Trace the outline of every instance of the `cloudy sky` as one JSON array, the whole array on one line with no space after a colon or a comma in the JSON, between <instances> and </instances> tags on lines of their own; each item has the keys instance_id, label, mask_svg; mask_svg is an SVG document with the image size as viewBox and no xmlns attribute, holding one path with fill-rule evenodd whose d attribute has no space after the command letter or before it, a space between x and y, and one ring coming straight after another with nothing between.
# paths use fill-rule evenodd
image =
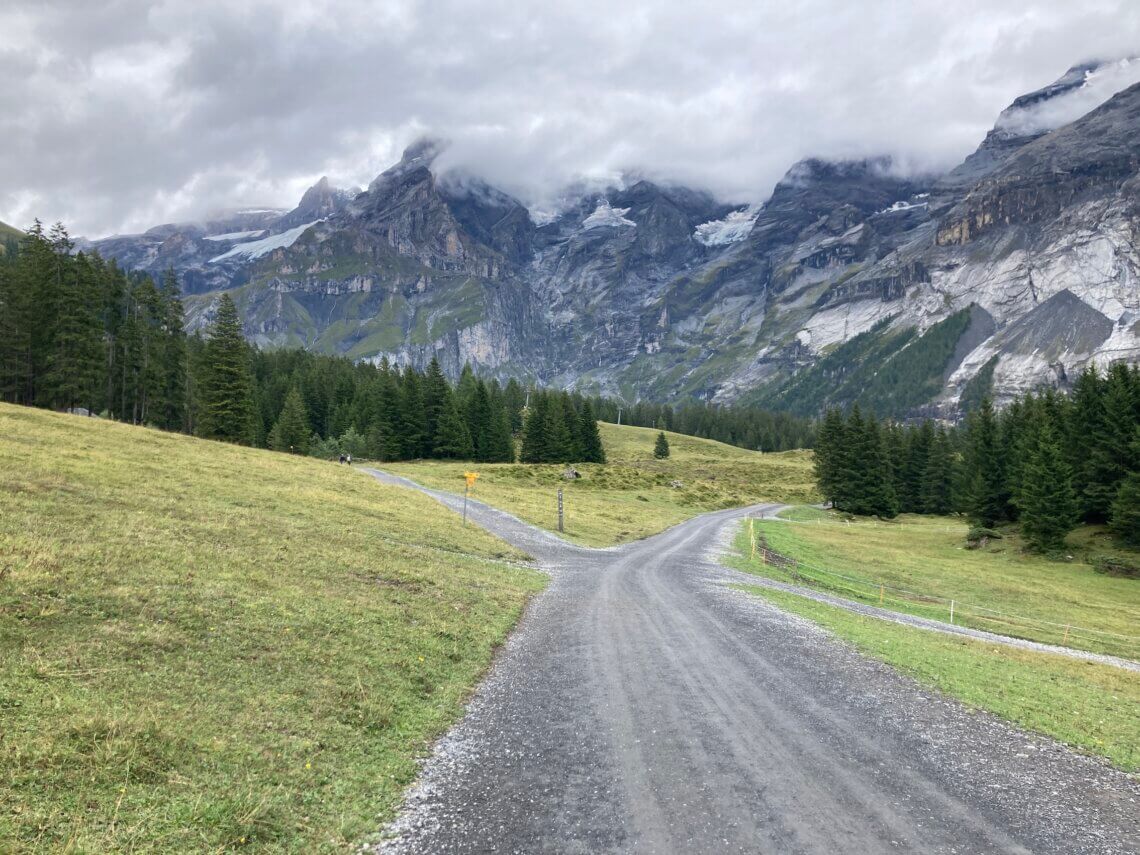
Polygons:
<instances>
[{"instance_id":1,"label":"cloudy sky","mask_svg":"<svg viewBox=\"0 0 1140 855\"><path fill-rule=\"evenodd\" d=\"M287 0L2 0L0 18L0 219L24 227L35 215L93 237L201 216L226 206L291 206L322 173L342 184L366 184L416 136L429 132L452 139L447 161L476 170L530 203L541 203L570 178L632 171L707 187L730 201L760 200L798 157L890 153L916 168L949 166L973 149L1014 96L1047 84L1079 60L1140 54L1140 4L1133 0L775 0L507 2L503 0Z\"/></svg>"}]
</instances>

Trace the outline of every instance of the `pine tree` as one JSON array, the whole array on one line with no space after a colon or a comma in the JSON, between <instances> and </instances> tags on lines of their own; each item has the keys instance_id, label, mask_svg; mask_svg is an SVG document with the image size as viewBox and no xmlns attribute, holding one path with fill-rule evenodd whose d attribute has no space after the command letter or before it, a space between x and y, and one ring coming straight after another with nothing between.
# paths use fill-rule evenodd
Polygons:
<instances>
[{"instance_id":1,"label":"pine tree","mask_svg":"<svg viewBox=\"0 0 1140 855\"><path fill-rule=\"evenodd\" d=\"M442 458L468 459L472 457L472 445L465 421L460 414L450 388L448 388L440 405L433 448L433 455Z\"/></svg>"},{"instance_id":2,"label":"pine tree","mask_svg":"<svg viewBox=\"0 0 1140 855\"><path fill-rule=\"evenodd\" d=\"M162 332L160 397L157 421L160 426L170 430L184 430L187 426L187 376L188 370L186 337L184 329L184 311L177 279L173 270L168 270L160 287Z\"/></svg>"},{"instance_id":3,"label":"pine tree","mask_svg":"<svg viewBox=\"0 0 1140 855\"><path fill-rule=\"evenodd\" d=\"M990 527L1008 518L1008 504L1009 496L999 443L992 402L986 397L979 409L971 413L968 428L969 443L968 474L968 503L970 518L978 525Z\"/></svg>"},{"instance_id":4,"label":"pine tree","mask_svg":"<svg viewBox=\"0 0 1140 855\"><path fill-rule=\"evenodd\" d=\"M311 434L308 416L303 398L298 388L293 386L286 397L280 414L269 435L269 447L274 450L307 455Z\"/></svg>"},{"instance_id":5,"label":"pine tree","mask_svg":"<svg viewBox=\"0 0 1140 855\"><path fill-rule=\"evenodd\" d=\"M433 355L426 372L422 388L425 420L425 427L426 447L425 456L430 456L433 445L438 432L438 423L445 398L450 395L450 387L439 363L437 358Z\"/></svg>"},{"instance_id":6,"label":"pine tree","mask_svg":"<svg viewBox=\"0 0 1140 855\"><path fill-rule=\"evenodd\" d=\"M546 395L536 393L531 396L530 405L527 410L523 431L523 440L520 458L523 463L540 463L547 462L549 458L549 439L547 433L547 418Z\"/></svg>"},{"instance_id":7,"label":"pine tree","mask_svg":"<svg viewBox=\"0 0 1140 855\"><path fill-rule=\"evenodd\" d=\"M565 410L559 397L548 394L547 399L544 430L547 438L547 452L545 462L550 463L566 463L572 461L576 457L573 445L573 439L565 418Z\"/></svg>"},{"instance_id":8,"label":"pine tree","mask_svg":"<svg viewBox=\"0 0 1140 855\"><path fill-rule=\"evenodd\" d=\"M98 284L95 273L85 253L79 253L62 273L56 298L57 318L51 350L47 357L44 388L52 406L70 410L80 406L92 407L101 378L102 359L101 326L94 309L98 304ZM70 241L56 251L68 251Z\"/></svg>"},{"instance_id":9,"label":"pine tree","mask_svg":"<svg viewBox=\"0 0 1140 855\"><path fill-rule=\"evenodd\" d=\"M1137 418L1137 405L1128 369L1122 365L1113 365L1102 383L1102 416L1087 453L1088 463L1085 470L1084 505L1088 515L1094 521L1108 520L1121 481L1134 466L1131 444ZM1140 461L1136 461L1135 466L1140 466Z\"/></svg>"},{"instance_id":10,"label":"pine tree","mask_svg":"<svg viewBox=\"0 0 1140 855\"><path fill-rule=\"evenodd\" d=\"M581 455L583 462L606 463L606 457L604 448L593 409L589 401L585 401L578 415L579 426L578 430Z\"/></svg>"},{"instance_id":11,"label":"pine tree","mask_svg":"<svg viewBox=\"0 0 1140 855\"><path fill-rule=\"evenodd\" d=\"M657 435L654 447L654 457L657 459L664 459L670 457L670 448L666 434L662 431Z\"/></svg>"},{"instance_id":12,"label":"pine tree","mask_svg":"<svg viewBox=\"0 0 1140 855\"><path fill-rule=\"evenodd\" d=\"M584 460L584 452L582 446L581 426L573 399L567 392L563 392L558 396L561 409L562 421L565 426L567 435L567 441L564 459L565 462L579 462Z\"/></svg>"},{"instance_id":13,"label":"pine tree","mask_svg":"<svg viewBox=\"0 0 1140 855\"><path fill-rule=\"evenodd\" d=\"M523 411L526 399L526 394L520 383L511 377L504 390L504 397L512 434L521 432L523 424Z\"/></svg>"},{"instance_id":14,"label":"pine tree","mask_svg":"<svg viewBox=\"0 0 1140 855\"><path fill-rule=\"evenodd\" d=\"M465 410L466 421L474 452L474 460L485 461L489 459L491 440L491 410L487 387L483 381L473 379L466 403Z\"/></svg>"},{"instance_id":15,"label":"pine tree","mask_svg":"<svg viewBox=\"0 0 1140 855\"><path fill-rule=\"evenodd\" d=\"M410 365L405 370L400 389L398 431L400 435L401 455L405 460L423 456L427 439L427 421L419 376Z\"/></svg>"},{"instance_id":16,"label":"pine tree","mask_svg":"<svg viewBox=\"0 0 1140 855\"><path fill-rule=\"evenodd\" d=\"M253 382L251 373L249 348L243 337L241 324L236 307L227 293L220 300L215 321L211 327L205 353L205 371L200 381L201 407L200 430L203 437L251 445L255 440Z\"/></svg>"},{"instance_id":17,"label":"pine tree","mask_svg":"<svg viewBox=\"0 0 1140 855\"><path fill-rule=\"evenodd\" d=\"M1038 426L1035 446L1027 460L1023 471L1024 477L1019 498L1021 533L1032 548L1044 551L1060 550L1064 545L1065 537L1077 523L1078 505L1071 481L1071 471L1064 457L1056 432L1050 422L1046 421Z\"/></svg>"},{"instance_id":18,"label":"pine tree","mask_svg":"<svg viewBox=\"0 0 1140 855\"><path fill-rule=\"evenodd\" d=\"M492 383L489 388L489 425L485 450L485 461L490 462L515 462L515 447L503 394L497 383Z\"/></svg>"},{"instance_id":19,"label":"pine tree","mask_svg":"<svg viewBox=\"0 0 1140 855\"><path fill-rule=\"evenodd\" d=\"M853 409L847 433L851 451L851 459L859 464L854 469L849 509L852 513L892 518L898 514L898 501L893 487L891 470L882 433L874 416L869 415L863 420L857 404Z\"/></svg>"},{"instance_id":20,"label":"pine tree","mask_svg":"<svg viewBox=\"0 0 1140 855\"><path fill-rule=\"evenodd\" d=\"M900 466L896 480L899 486L898 495L900 511L904 513L924 513L923 487L934 437L933 423L926 419L920 427L907 433L904 445L904 458Z\"/></svg>"},{"instance_id":21,"label":"pine tree","mask_svg":"<svg viewBox=\"0 0 1140 855\"><path fill-rule=\"evenodd\" d=\"M1133 471L1121 482L1111 509L1110 529L1123 544L1135 549L1140 549L1140 471Z\"/></svg>"},{"instance_id":22,"label":"pine tree","mask_svg":"<svg viewBox=\"0 0 1140 855\"><path fill-rule=\"evenodd\" d=\"M841 498L846 483L845 479L849 476L844 465L844 457L846 450L846 423L841 410L833 408L826 412L814 444L814 464L817 483L824 498L837 508L841 507Z\"/></svg>"},{"instance_id":23,"label":"pine tree","mask_svg":"<svg viewBox=\"0 0 1140 855\"><path fill-rule=\"evenodd\" d=\"M949 514L953 509L953 451L944 427L940 427L931 442L926 467L923 474L921 493L922 513L941 515Z\"/></svg>"}]
</instances>

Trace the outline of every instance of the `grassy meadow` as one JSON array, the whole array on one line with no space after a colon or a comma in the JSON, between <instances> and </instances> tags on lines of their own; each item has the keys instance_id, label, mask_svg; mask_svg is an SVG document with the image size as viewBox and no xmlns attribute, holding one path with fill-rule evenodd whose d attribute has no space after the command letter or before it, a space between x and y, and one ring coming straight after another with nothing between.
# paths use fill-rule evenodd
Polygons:
<instances>
[{"instance_id":1,"label":"grassy meadow","mask_svg":"<svg viewBox=\"0 0 1140 855\"><path fill-rule=\"evenodd\" d=\"M523 557L490 535L457 526L455 516L419 493L385 486L347 467L95 420L0 404L0 852L220 852L247 848L260 852L344 852L390 818L430 742L459 715L464 701L543 576L514 562Z\"/></svg>"},{"instance_id":2,"label":"grassy meadow","mask_svg":"<svg viewBox=\"0 0 1140 855\"><path fill-rule=\"evenodd\" d=\"M741 586L747 591L770 601L778 607L820 624L864 653L889 664L920 682L957 698L972 708L984 709L1028 729L1037 731L1088 753L1103 757L1125 771L1140 772L1140 679L1136 673L1112 666L1101 665L921 630L854 613L796 595L754 586Z\"/></svg>"},{"instance_id":3,"label":"grassy meadow","mask_svg":"<svg viewBox=\"0 0 1140 855\"><path fill-rule=\"evenodd\" d=\"M565 467L556 465L490 464L432 461L381 464L382 469L403 475L432 488L463 493L463 472L474 469L479 475L472 496L548 530L557 530L557 489L564 490L565 538L589 546L606 546L643 538L702 512L762 502L804 502L817 500L810 452L760 453L702 439L667 432L671 457L659 461L652 456L657 430L598 423L607 456L607 464L577 464L581 479L567 481L561 477Z\"/></svg>"},{"instance_id":4,"label":"grassy meadow","mask_svg":"<svg viewBox=\"0 0 1140 855\"><path fill-rule=\"evenodd\" d=\"M1140 660L1140 580L1101 574L1089 563L1090 555L1112 551L1112 543L1105 530L1089 526L1070 534L1072 561L1057 561L1026 551L1015 529L1003 530L1004 537L976 550L965 548L966 524L954 518L903 515L895 521L855 520L848 522L834 513L798 507L784 513L795 522L766 521L755 524L773 550L801 561L797 580L848 598L879 605L881 584L883 607L947 621L949 604L891 590L895 588L955 602L955 623L1009 635ZM764 564L759 558L743 562L742 569L784 581L793 581L788 571ZM742 551L748 552L749 535L743 530L737 542ZM813 570L818 567L848 577L843 579Z\"/></svg>"}]
</instances>

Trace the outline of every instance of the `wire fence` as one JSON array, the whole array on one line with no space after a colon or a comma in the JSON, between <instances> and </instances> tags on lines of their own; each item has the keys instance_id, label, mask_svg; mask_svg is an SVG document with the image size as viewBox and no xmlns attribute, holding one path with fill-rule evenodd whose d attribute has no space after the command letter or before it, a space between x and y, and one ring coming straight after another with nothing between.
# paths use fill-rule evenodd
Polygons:
<instances>
[{"instance_id":1,"label":"wire fence","mask_svg":"<svg viewBox=\"0 0 1140 855\"><path fill-rule=\"evenodd\" d=\"M1044 643L1081 648L1131 659L1140 659L1140 636L1133 636L1066 623L1018 615L955 599L887 584L820 567L772 550L761 532L757 531L756 518L749 518L751 557L785 572L794 582L854 596L858 601L918 616Z\"/></svg>"}]
</instances>

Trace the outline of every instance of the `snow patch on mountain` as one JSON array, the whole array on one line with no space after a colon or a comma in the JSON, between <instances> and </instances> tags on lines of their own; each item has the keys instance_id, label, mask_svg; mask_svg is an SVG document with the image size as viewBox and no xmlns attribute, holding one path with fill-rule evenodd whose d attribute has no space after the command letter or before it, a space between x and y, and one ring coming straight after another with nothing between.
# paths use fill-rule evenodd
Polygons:
<instances>
[{"instance_id":1,"label":"snow patch on mountain","mask_svg":"<svg viewBox=\"0 0 1140 855\"><path fill-rule=\"evenodd\" d=\"M239 243L228 251L220 255L210 259L210 263L217 263L227 259L243 257L252 260L262 257L277 249L290 247L306 230L324 220L317 220L259 240Z\"/></svg>"},{"instance_id":2,"label":"snow patch on mountain","mask_svg":"<svg viewBox=\"0 0 1140 855\"><path fill-rule=\"evenodd\" d=\"M213 241L239 241L251 238L256 238L265 234L266 229L260 229L256 230L229 233L225 234L205 236L203 239Z\"/></svg>"},{"instance_id":3,"label":"snow patch on mountain","mask_svg":"<svg viewBox=\"0 0 1140 855\"><path fill-rule=\"evenodd\" d=\"M602 200L594 211L582 223L583 229L591 229L601 227L637 226L635 222L625 217L631 208L616 209L612 207L608 201Z\"/></svg>"},{"instance_id":4,"label":"snow patch on mountain","mask_svg":"<svg viewBox=\"0 0 1140 855\"><path fill-rule=\"evenodd\" d=\"M927 207L929 203L925 201L920 201L898 200L890 206L877 212L877 215L887 214ZM929 194L921 194L925 196Z\"/></svg>"},{"instance_id":5,"label":"snow patch on mountain","mask_svg":"<svg viewBox=\"0 0 1140 855\"><path fill-rule=\"evenodd\" d=\"M1113 95L1140 81L1140 57L1131 57L1103 63L1091 63L1071 69L1067 74L1051 86L1023 98L1002 113L994 129L1010 137L1030 136L1051 131L1076 120L1101 104Z\"/></svg>"},{"instance_id":6,"label":"snow patch on mountain","mask_svg":"<svg viewBox=\"0 0 1140 855\"><path fill-rule=\"evenodd\" d=\"M706 246L717 246L730 244L745 239L750 233L759 212L759 207L751 205L740 210L731 212L723 219L710 221L697 226L694 233L695 240Z\"/></svg>"}]
</instances>

